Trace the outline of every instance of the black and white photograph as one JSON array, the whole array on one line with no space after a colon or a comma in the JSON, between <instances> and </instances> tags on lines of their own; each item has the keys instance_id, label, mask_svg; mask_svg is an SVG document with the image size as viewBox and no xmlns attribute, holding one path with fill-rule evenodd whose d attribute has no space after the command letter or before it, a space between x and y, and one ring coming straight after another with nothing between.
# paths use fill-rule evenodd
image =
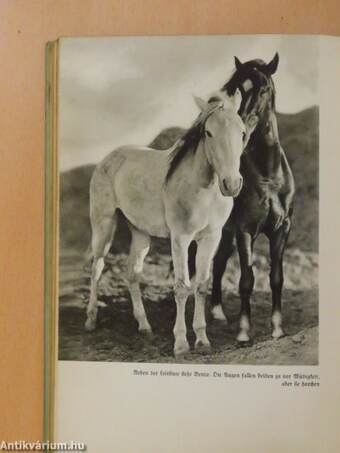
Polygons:
<instances>
[{"instance_id":1,"label":"black and white photograph","mask_svg":"<svg viewBox=\"0 0 340 453\"><path fill-rule=\"evenodd\" d=\"M58 359L63 361L265 365L319 365L318 237L319 231L319 38L312 36L227 35L213 36L75 38L61 40L58 71L59 251Z\"/></svg>"}]
</instances>

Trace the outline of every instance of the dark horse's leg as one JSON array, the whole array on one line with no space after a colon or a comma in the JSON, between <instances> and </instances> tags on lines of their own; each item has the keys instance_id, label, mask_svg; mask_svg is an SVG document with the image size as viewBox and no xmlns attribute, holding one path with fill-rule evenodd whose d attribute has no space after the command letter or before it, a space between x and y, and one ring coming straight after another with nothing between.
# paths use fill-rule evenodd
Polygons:
<instances>
[{"instance_id":1,"label":"dark horse's leg","mask_svg":"<svg viewBox=\"0 0 340 453\"><path fill-rule=\"evenodd\" d=\"M222 320L226 320L225 316L222 309L222 280L226 267L228 260L234 252L234 242L235 232L233 228L228 226L225 226L222 231L222 235L220 243L213 262L213 282L211 302L211 309L212 315L215 319Z\"/></svg>"},{"instance_id":2,"label":"dark horse's leg","mask_svg":"<svg viewBox=\"0 0 340 453\"><path fill-rule=\"evenodd\" d=\"M190 279L195 275L196 271L196 266L195 266L197 250L197 245L196 241L192 241L190 244L188 254L188 259L189 277Z\"/></svg>"},{"instance_id":3,"label":"dark horse's leg","mask_svg":"<svg viewBox=\"0 0 340 453\"><path fill-rule=\"evenodd\" d=\"M236 340L242 344L246 344L250 342L249 332L251 327L250 314L251 316L250 299L254 286L254 275L252 267L254 237L248 232L243 232L237 231L237 242L240 260L241 276L240 275L239 289L241 301L240 322L240 330Z\"/></svg>"},{"instance_id":4,"label":"dark horse's leg","mask_svg":"<svg viewBox=\"0 0 340 453\"><path fill-rule=\"evenodd\" d=\"M272 337L277 339L285 335L282 327L281 296L283 284L283 256L290 230L291 226L290 218L287 218L282 225L277 231L270 232L268 235L270 243L271 266L270 277L270 282L272 293Z\"/></svg>"}]
</instances>

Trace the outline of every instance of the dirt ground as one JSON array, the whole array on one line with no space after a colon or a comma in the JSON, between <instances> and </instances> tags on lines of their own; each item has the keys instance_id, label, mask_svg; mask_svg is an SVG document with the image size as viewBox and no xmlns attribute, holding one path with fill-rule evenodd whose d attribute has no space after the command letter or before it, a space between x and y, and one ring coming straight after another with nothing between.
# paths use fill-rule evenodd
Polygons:
<instances>
[{"instance_id":1,"label":"dirt ground","mask_svg":"<svg viewBox=\"0 0 340 453\"><path fill-rule=\"evenodd\" d=\"M193 348L195 338L192 328L193 309L194 303L192 296L188 300L186 314L189 341L192 351L180 360L175 359L172 352L173 344L172 329L175 321L176 309L172 291L173 278L169 268L170 256L158 256L148 257L145 267L145 282L142 287L146 312L153 331L152 335L141 335L137 329L137 324L132 315L132 308L125 280L126 257L124 254L110 255L99 289L100 299L104 305L100 307L97 331L89 333L84 331L85 311L89 285L89 272L84 270L83 265L72 255L63 256L61 262L59 327L59 359L63 360L179 363L202 363L274 365L317 365L318 358L318 289L309 284L309 279L315 282L317 267L314 256L299 255L296 251L288 252L288 263L286 264L287 284L283 294L283 308L285 329L287 336L279 340L271 339L270 330L271 295L268 286L267 268L264 257L256 257L263 264L257 276L257 287L252 298L253 346L241 349L235 342L238 325L239 299L235 285L238 267L236 261L231 262L224 281L224 310L228 318L228 324L211 319L207 308L207 333L212 345L211 353L197 353ZM299 278L294 270L295 265L299 270Z\"/></svg>"}]
</instances>

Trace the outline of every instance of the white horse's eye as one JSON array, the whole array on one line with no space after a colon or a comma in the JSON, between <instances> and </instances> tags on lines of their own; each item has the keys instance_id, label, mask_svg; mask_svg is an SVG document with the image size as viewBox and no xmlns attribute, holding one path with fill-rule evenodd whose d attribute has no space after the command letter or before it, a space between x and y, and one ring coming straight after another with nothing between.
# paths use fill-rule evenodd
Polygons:
<instances>
[{"instance_id":1,"label":"white horse's eye","mask_svg":"<svg viewBox=\"0 0 340 453\"><path fill-rule=\"evenodd\" d=\"M212 137L212 133L208 130L205 130L205 133L208 137Z\"/></svg>"}]
</instances>

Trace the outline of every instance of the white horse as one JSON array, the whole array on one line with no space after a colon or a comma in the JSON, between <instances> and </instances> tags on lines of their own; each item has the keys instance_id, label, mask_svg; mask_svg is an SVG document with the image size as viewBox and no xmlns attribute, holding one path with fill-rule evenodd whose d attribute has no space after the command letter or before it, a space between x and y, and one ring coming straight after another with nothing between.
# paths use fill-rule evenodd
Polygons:
<instances>
[{"instance_id":1,"label":"white horse","mask_svg":"<svg viewBox=\"0 0 340 453\"><path fill-rule=\"evenodd\" d=\"M238 90L235 95L209 104L196 97L196 102L201 112L194 124L172 148L164 152L144 147L128 146L118 148L106 157L95 169L90 186L90 214L92 230L92 247L93 257L90 299L87 310L86 330L95 329L98 308L97 295L97 285L104 266L104 258L110 249L116 226L116 210L120 209L128 221L132 236L128 268L128 277L134 315L138 323L139 331L151 331L143 305L139 283L144 260L149 250L150 237L171 238L171 245L175 279L174 291L177 309L176 322L173 330L175 339L174 352L176 356L186 353L190 349L186 338L185 307L190 290L188 267L188 247L192 240L196 240L198 247L196 261L195 305L193 326L196 336L195 348L209 348L210 344L206 334L205 305L211 263L220 240L222 228L230 214L233 204L233 198L239 194L242 186L242 178L239 172L241 154L244 148L245 127L237 112L241 102L241 95Z\"/></svg>"}]
</instances>

